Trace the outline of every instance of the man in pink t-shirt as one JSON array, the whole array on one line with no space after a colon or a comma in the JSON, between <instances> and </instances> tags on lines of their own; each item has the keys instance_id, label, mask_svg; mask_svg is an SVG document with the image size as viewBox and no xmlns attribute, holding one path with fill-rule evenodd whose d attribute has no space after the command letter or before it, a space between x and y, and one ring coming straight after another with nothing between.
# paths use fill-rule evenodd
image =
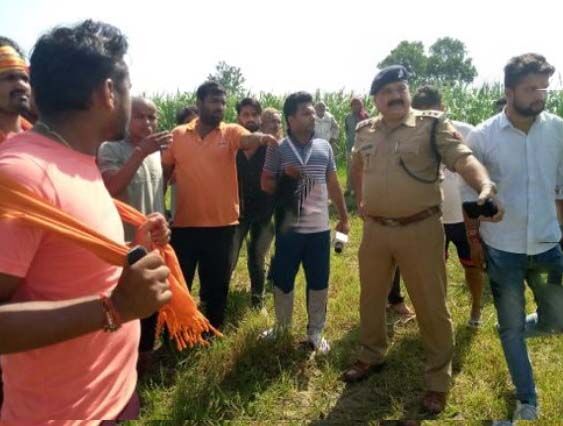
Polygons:
<instances>
[{"instance_id":1,"label":"man in pink t-shirt","mask_svg":"<svg viewBox=\"0 0 563 426\"><path fill-rule=\"evenodd\" d=\"M30 109L31 89L29 83L29 70L23 53L19 46L13 41L4 37L0 37L0 144L13 134L16 134L29 129L32 126L21 115ZM0 408L3 400L3 394L2 375L0 369Z\"/></svg>"},{"instance_id":2,"label":"man in pink t-shirt","mask_svg":"<svg viewBox=\"0 0 563 426\"><path fill-rule=\"evenodd\" d=\"M166 282L169 272L160 256L153 251L131 266L116 267L106 263L87 250L54 234L15 222L0 219L0 350L4 384L4 401L0 413L0 424L33 424L80 425L86 420L114 420L136 415L136 366L139 337L139 319L149 316L170 300L171 294ZM103 23L86 21L74 27L56 29L40 38L33 51L31 83L39 111L39 121L32 130L13 137L0 146L0 174L20 183L42 198L116 242L124 243L122 223L95 163L96 150L103 141L122 138L130 115L129 80L127 67L123 61L128 43L118 29ZM147 246L166 243L170 232L162 215L155 214L137 231L137 242Z\"/></svg>"}]
</instances>

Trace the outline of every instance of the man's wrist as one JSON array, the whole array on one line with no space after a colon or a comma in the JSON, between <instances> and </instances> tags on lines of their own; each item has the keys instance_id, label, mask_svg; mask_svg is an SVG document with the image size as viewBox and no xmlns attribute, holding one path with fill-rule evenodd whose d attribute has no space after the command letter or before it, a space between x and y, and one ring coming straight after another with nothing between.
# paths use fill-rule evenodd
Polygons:
<instances>
[{"instance_id":1,"label":"man's wrist","mask_svg":"<svg viewBox=\"0 0 563 426\"><path fill-rule=\"evenodd\" d=\"M362 208L363 200L360 198L362 197L357 197L356 200L356 207L358 210L361 206ZM357 193L356 194L357 196Z\"/></svg>"},{"instance_id":2,"label":"man's wrist","mask_svg":"<svg viewBox=\"0 0 563 426\"><path fill-rule=\"evenodd\" d=\"M142 161L146 156L147 155L144 150L140 145L139 145L134 148L133 155L137 160Z\"/></svg>"},{"instance_id":3,"label":"man's wrist","mask_svg":"<svg viewBox=\"0 0 563 426\"><path fill-rule=\"evenodd\" d=\"M135 319L128 311L124 306L126 303L114 289L108 297L120 320L122 324L134 319Z\"/></svg>"},{"instance_id":4,"label":"man's wrist","mask_svg":"<svg viewBox=\"0 0 563 426\"><path fill-rule=\"evenodd\" d=\"M481 192L487 188L490 188L491 192L496 195L497 193L497 189L496 185L493 181L489 180L488 180L484 182L483 183L481 186Z\"/></svg>"},{"instance_id":5,"label":"man's wrist","mask_svg":"<svg viewBox=\"0 0 563 426\"><path fill-rule=\"evenodd\" d=\"M478 229L467 229L467 236L469 241L474 242L480 242L480 234Z\"/></svg>"}]
</instances>

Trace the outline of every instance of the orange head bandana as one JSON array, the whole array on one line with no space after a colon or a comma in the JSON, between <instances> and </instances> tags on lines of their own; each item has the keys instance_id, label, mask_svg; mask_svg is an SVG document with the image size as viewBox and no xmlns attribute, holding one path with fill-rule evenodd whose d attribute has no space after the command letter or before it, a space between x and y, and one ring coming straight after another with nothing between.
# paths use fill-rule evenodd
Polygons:
<instances>
[{"instance_id":1,"label":"orange head bandana","mask_svg":"<svg viewBox=\"0 0 563 426\"><path fill-rule=\"evenodd\" d=\"M0 47L0 73L7 71L16 70L20 70L28 73L28 67L25 61L17 51L13 47L5 45Z\"/></svg>"}]
</instances>

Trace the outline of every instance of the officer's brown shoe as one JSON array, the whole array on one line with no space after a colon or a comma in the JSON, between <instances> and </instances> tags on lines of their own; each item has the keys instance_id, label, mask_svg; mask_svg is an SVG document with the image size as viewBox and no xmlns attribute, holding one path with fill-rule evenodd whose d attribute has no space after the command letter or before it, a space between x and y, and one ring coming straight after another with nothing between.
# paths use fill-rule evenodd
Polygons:
<instances>
[{"instance_id":1,"label":"officer's brown shoe","mask_svg":"<svg viewBox=\"0 0 563 426\"><path fill-rule=\"evenodd\" d=\"M383 368L385 364L384 363L374 364L369 364L359 360L357 360L351 367L342 374L341 378L344 382L349 383L353 383L358 382L365 379L371 375L380 372Z\"/></svg>"},{"instance_id":2,"label":"officer's brown shoe","mask_svg":"<svg viewBox=\"0 0 563 426\"><path fill-rule=\"evenodd\" d=\"M445 409L447 397L447 392L427 391L424 395L422 402L422 406L425 411L430 414L435 415L439 414Z\"/></svg>"}]
</instances>

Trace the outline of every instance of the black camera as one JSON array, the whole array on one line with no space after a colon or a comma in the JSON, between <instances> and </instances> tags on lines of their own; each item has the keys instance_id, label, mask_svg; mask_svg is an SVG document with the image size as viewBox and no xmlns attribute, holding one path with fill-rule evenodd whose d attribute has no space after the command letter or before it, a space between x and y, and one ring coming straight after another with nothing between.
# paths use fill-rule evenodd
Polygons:
<instances>
[{"instance_id":1,"label":"black camera","mask_svg":"<svg viewBox=\"0 0 563 426\"><path fill-rule=\"evenodd\" d=\"M142 258L148 253L146 249L139 245L133 248L128 252L127 257L127 261L129 265L132 265Z\"/></svg>"},{"instance_id":2,"label":"black camera","mask_svg":"<svg viewBox=\"0 0 563 426\"><path fill-rule=\"evenodd\" d=\"M464 202L463 207L469 218L475 219L481 216L486 217L492 217L496 215L498 211L496 206L491 199L487 199L483 205L478 205L476 201L472 202Z\"/></svg>"}]
</instances>

